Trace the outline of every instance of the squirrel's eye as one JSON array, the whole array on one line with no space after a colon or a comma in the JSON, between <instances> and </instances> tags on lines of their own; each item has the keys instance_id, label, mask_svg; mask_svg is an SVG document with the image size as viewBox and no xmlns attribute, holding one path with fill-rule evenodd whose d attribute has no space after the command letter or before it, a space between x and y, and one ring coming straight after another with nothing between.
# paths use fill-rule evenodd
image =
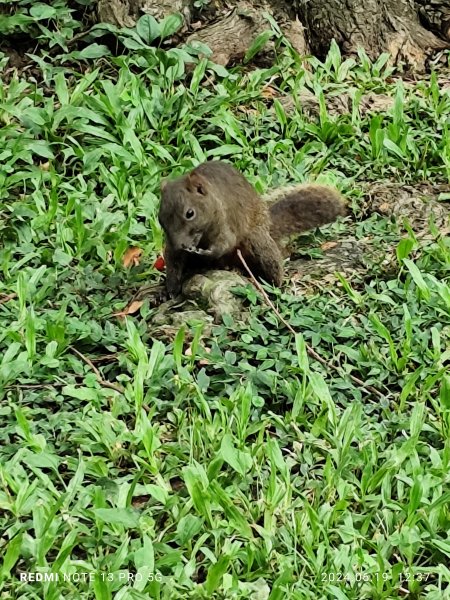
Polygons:
<instances>
[{"instance_id":1,"label":"squirrel's eye","mask_svg":"<svg viewBox=\"0 0 450 600\"><path fill-rule=\"evenodd\" d=\"M195 217L195 213L194 209L191 208L186 211L185 216L187 220L191 220Z\"/></svg>"}]
</instances>

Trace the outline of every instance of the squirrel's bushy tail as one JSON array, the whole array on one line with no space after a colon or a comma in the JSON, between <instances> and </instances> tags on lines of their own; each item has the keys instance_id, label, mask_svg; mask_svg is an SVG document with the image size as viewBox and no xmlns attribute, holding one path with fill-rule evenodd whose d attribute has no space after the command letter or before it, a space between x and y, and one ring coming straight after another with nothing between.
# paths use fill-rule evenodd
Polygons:
<instances>
[{"instance_id":1,"label":"squirrel's bushy tail","mask_svg":"<svg viewBox=\"0 0 450 600\"><path fill-rule=\"evenodd\" d=\"M276 242L290 235L301 233L334 221L340 216L345 214L345 203L337 190L323 185L306 184L277 190L265 197L271 204L270 208L271 224L271 236Z\"/></svg>"}]
</instances>

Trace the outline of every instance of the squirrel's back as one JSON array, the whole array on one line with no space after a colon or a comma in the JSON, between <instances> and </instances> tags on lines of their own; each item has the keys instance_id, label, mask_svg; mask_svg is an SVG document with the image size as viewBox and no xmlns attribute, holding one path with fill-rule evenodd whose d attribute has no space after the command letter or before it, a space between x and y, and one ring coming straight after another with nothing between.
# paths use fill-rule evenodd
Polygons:
<instances>
[{"instance_id":1,"label":"squirrel's back","mask_svg":"<svg viewBox=\"0 0 450 600\"><path fill-rule=\"evenodd\" d=\"M243 174L230 164L222 161L208 161L197 166L192 173L206 179L209 185L211 203L219 204L223 209L230 227L241 236L245 236L250 229L256 225L265 224L269 225L268 205L264 203L259 195Z\"/></svg>"}]
</instances>

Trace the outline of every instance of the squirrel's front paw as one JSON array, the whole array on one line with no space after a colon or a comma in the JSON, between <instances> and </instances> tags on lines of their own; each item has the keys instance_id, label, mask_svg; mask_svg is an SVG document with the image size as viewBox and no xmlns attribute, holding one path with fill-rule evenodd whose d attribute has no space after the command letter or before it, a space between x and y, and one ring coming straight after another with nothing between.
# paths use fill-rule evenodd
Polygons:
<instances>
[{"instance_id":1,"label":"squirrel's front paw","mask_svg":"<svg viewBox=\"0 0 450 600\"><path fill-rule=\"evenodd\" d=\"M211 256L213 252L212 249L206 249L198 248L195 250L195 254L197 254L203 256Z\"/></svg>"}]
</instances>

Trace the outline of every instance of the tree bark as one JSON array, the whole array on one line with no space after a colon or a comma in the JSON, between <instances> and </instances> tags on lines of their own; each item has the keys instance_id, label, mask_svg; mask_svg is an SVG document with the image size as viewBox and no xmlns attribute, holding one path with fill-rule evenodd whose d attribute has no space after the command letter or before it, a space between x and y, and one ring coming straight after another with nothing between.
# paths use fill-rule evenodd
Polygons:
<instances>
[{"instance_id":1,"label":"tree bark","mask_svg":"<svg viewBox=\"0 0 450 600\"><path fill-rule=\"evenodd\" d=\"M263 13L269 13L277 22L285 35L300 54L312 53L320 58L324 58L334 38L345 55L354 54L361 46L373 60L385 51L391 55L391 63L404 65L417 71L424 70L428 58L438 50L450 47L450 0L364 0L307 0L239 0L230 10L225 0L216 0L208 6L208 12L198 13L194 6L194 0L98 0L99 19L121 26L132 26L142 13L148 13L160 19L174 12L181 12L185 19L186 30L195 30L187 35L189 41L196 40L207 44L212 50L212 60L224 65L242 58L258 34L270 27ZM203 23L202 17L205 13L212 21Z\"/></svg>"},{"instance_id":2,"label":"tree bark","mask_svg":"<svg viewBox=\"0 0 450 600\"><path fill-rule=\"evenodd\" d=\"M448 47L449 40L438 37L431 31L422 26L420 21L419 8L426 12L426 8L408 0L366 0L362 3L358 0L300 0L298 10L299 17L307 31L307 39L314 54L322 58L326 55L333 37L346 54L353 54L359 46L363 48L372 59L376 59L382 52L387 52L391 55L393 63L403 63L416 70L422 70L428 57L436 50ZM436 1L435 7L438 3L444 12L449 10L448 0ZM434 16L438 15L435 9Z\"/></svg>"}]
</instances>

